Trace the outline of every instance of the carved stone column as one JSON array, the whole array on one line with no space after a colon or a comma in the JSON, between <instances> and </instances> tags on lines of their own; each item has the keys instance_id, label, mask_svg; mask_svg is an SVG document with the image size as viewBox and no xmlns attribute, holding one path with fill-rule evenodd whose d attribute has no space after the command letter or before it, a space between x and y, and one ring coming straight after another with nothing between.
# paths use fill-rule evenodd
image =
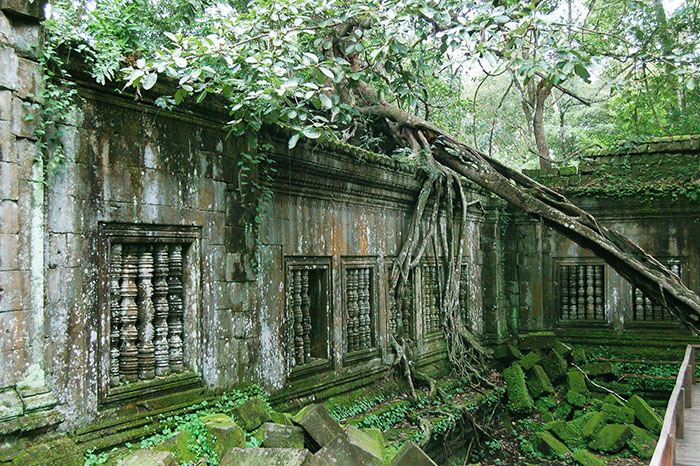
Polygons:
<instances>
[{"instance_id":1,"label":"carved stone column","mask_svg":"<svg viewBox=\"0 0 700 466\"><path fill-rule=\"evenodd\" d=\"M122 244L112 244L110 250L109 270L110 286L110 351L109 380L111 386L117 386L120 381L120 352L119 348L120 340L120 302L121 298L120 287L120 279L122 271Z\"/></svg>"},{"instance_id":2,"label":"carved stone column","mask_svg":"<svg viewBox=\"0 0 700 466\"><path fill-rule=\"evenodd\" d=\"M347 336L348 340L348 351L352 352L359 349L358 334L358 304L357 281L357 269L347 269L347 292L348 326Z\"/></svg>"},{"instance_id":3,"label":"carved stone column","mask_svg":"<svg viewBox=\"0 0 700 466\"><path fill-rule=\"evenodd\" d=\"M561 281L561 315L560 313L562 319L570 319L571 317L569 313L569 275L568 271L569 267L565 265L560 266L561 275L560 279Z\"/></svg>"},{"instance_id":4,"label":"carved stone column","mask_svg":"<svg viewBox=\"0 0 700 466\"><path fill-rule=\"evenodd\" d=\"M169 306L168 327L169 358L170 368L175 371L182 371L184 368L183 355L183 342L182 338L183 328L183 308L182 293L183 289L182 278L182 244L171 245L169 251L168 302Z\"/></svg>"},{"instance_id":5,"label":"carved stone column","mask_svg":"<svg viewBox=\"0 0 700 466\"><path fill-rule=\"evenodd\" d=\"M302 302L301 293L302 287L301 270L293 270L292 291L292 301L293 323L295 361L298 366L304 363L304 351L303 328L303 315L301 306Z\"/></svg>"},{"instance_id":6,"label":"carved stone column","mask_svg":"<svg viewBox=\"0 0 700 466\"><path fill-rule=\"evenodd\" d=\"M155 247L154 286L153 298L154 308L154 320L155 332L154 343L155 375L160 376L165 375L169 369L168 325L167 320L169 314L168 297L168 286L167 282L169 266L168 249L168 245L160 244Z\"/></svg>"},{"instance_id":7,"label":"carved stone column","mask_svg":"<svg viewBox=\"0 0 700 466\"><path fill-rule=\"evenodd\" d=\"M124 256L121 285L120 289L122 298L120 308L121 312L120 317L121 322L120 331L120 370L122 379L129 382L138 381L138 351L136 345L137 336L138 336L136 325L138 318L138 307L136 303L136 299L138 292L136 285L136 281L138 257L136 247L127 245L124 249Z\"/></svg>"},{"instance_id":8,"label":"carved stone column","mask_svg":"<svg viewBox=\"0 0 700 466\"><path fill-rule=\"evenodd\" d=\"M153 257L150 246L141 246L138 264L138 306L139 310L138 347L138 368L139 378L143 380L151 379L155 377L155 361L154 356L155 348L153 343L154 333L153 323L154 313L154 306L152 301L153 289L152 283L153 271Z\"/></svg>"},{"instance_id":9,"label":"carved stone column","mask_svg":"<svg viewBox=\"0 0 700 466\"><path fill-rule=\"evenodd\" d=\"M310 302L309 291L309 270L301 270L301 300L302 322L303 353L304 355L303 362L306 363L310 362L311 358L311 343L310 339L311 327Z\"/></svg>"}]
</instances>

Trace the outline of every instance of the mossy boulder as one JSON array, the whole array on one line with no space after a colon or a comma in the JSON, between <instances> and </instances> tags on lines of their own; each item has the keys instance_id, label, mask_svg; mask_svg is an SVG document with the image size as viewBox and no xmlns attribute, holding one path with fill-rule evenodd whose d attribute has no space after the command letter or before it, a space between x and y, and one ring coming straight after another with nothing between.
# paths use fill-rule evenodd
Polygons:
<instances>
[{"instance_id":1,"label":"mossy boulder","mask_svg":"<svg viewBox=\"0 0 700 466\"><path fill-rule=\"evenodd\" d=\"M580 450L573 453L572 457L576 462L577 465L582 466L606 466L606 463L600 459L596 457L591 453L585 450Z\"/></svg>"},{"instance_id":2,"label":"mossy boulder","mask_svg":"<svg viewBox=\"0 0 700 466\"><path fill-rule=\"evenodd\" d=\"M603 403L601 407L601 412L606 415L607 422L611 423L630 424L634 423L635 413L633 409L622 406L613 405L609 403Z\"/></svg>"},{"instance_id":3,"label":"mossy boulder","mask_svg":"<svg viewBox=\"0 0 700 466\"><path fill-rule=\"evenodd\" d=\"M155 451L163 451L172 453L175 459L178 464L184 464L197 461L200 458L191 450L190 446L193 441L192 435L188 431L183 431L163 440L152 449Z\"/></svg>"},{"instance_id":4,"label":"mossy boulder","mask_svg":"<svg viewBox=\"0 0 700 466\"><path fill-rule=\"evenodd\" d=\"M292 416L288 413L284 413L272 412L271 415L271 421L276 424L289 425L294 425L293 421L292 420Z\"/></svg>"},{"instance_id":5,"label":"mossy boulder","mask_svg":"<svg viewBox=\"0 0 700 466\"><path fill-rule=\"evenodd\" d=\"M567 361L557 353L553 351L540 361L540 364L548 375L550 379L554 384L558 384L563 380L567 370Z\"/></svg>"},{"instance_id":6,"label":"mossy boulder","mask_svg":"<svg viewBox=\"0 0 700 466\"><path fill-rule=\"evenodd\" d=\"M566 396L567 402L573 406L578 408L582 408L586 405L587 401L587 396L582 393L572 390L568 390Z\"/></svg>"},{"instance_id":7,"label":"mossy boulder","mask_svg":"<svg viewBox=\"0 0 700 466\"><path fill-rule=\"evenodd\" d=\"M531 396L535 399L539 398L547 394L554 394L554 389L549 378L542 367L539 365L535 365L530 372L528 377L527 384L528 390Z\"/></svg>"},{"instance_id":8,"label":"mossy boulder","mask_svg":"<svg viewBox=\"0 0 700 466\"><path fill-rule=\"evenodd\" d=\"M569 389L588 396L590 392L587 387L585 375L581 372L577 370L573 370L566 373L566 384Z\"/></svg>"},{"instance_id":9,"label":"mossy boulder","mask_svg":"<svg viewBox=\"0 0 700 466\"><path fill-rule=\"evenodd\" d=\"M602 401L610 404L622 407L627 407L626 402L617 396L611 393L610 393L604 397Z\"/></svg>"},{"instance_id":10,"label":"mossy boulder","mask_svg":"<svg viewBox=\"0 0 700 466\"><path fill-rule=\"evenodd\" d=\"M245 431L228 416L224 414L212 414L199 419L205 426L207 432L214 442L214 449L216 454L219 459L231 448L244 448L246 445Z\"/></svg>"},{"instance_id":11,"label":"mossy boulder","mask_svg":"<svg viewBox=\"0 0 700 466\"><path fill-rule=\"evenodd\" d=\"M233 413L240 422L241 427L248 432L252 432L262 425L262 424L271 420L271 411L266 401L261 398L256 397L251 399L239 406L233 409Z\"/></svg>"},{"instance_id":12,"label":"mossy boulder","mask_svg":"<svg viewBox=\"0 0 700 466\"><path fill-rule=\"evenodd\" d=\"M628 402L628 407L634 411L634 416L641 425L652 433L659 434L662 428L663 422L659 415L646 403L646 401L637 395L633 395Z\"/></svg>"},{"instance_id":13,"label":"mossy boulder","mask_svg":"<svg viewBox=\"0 0 700 466\"><path fill-rule=\"evenodd\" d=\"M303 428L296 426L290 426L272 423L266 423L262 425L263 435L263 445L267 448L304 448L305 432Z\"/></svg>"},{"instance_id":14,"label":"mossy boulder","mask_svg":"<svg viewBox=\"0 0 700 466\"><path fill-rule=\"evenodd\" d=\"M553 413L556 418L562 420L567 420L572 412L573 408L570 404L563 400L557 407Z\"/></svg>"},{"instance_id":15,"label":"mossy boulder","mask_svg":"<svg viewBox=\"0 0 700 466\"><path fill-rule=\"evenodd\" d=\"M574 364L580 365L587 364L588 360L587 359L586 353L584 349L580 347L574 347L572 351L572 360Z\"/></svg>"},{"instance_id":16,"label":"mossy boulder","mask_svg":"<svg viewBox=\"0 0 700 466\"><path fill-rule=\"evenodd\" d=\"M586 420L582 428L582 434L586 439L590 439L594 437L606 424L606 415L600 412L593 412ZM584 417L577 419L578 422Z\"/></svg>"},{"instance_id":17,"label":"mossy boulder","mask_svg":"<svg viewBox=\"0 0 700 466\"><path fill-rule=\"evenodd\" d=\"M176 462L175 458L171 452L165 451L143 450L144 449L136 451L120 461L117 466L176 466Z\"/></svg>"},{"instance_id":18,"label":"mossy boulder","mask_svg":"<svg viewBox=\"0 0 700 466\"><path fill-rule=\"evenodd\" d=\"M552 422L545 425L545 429L553 434L567 446L571 449L585 448L586 444L580 431L577 431L571 428L570 424L565 421L560 420Z\"/></svg>"},{"instance_id":19,"label":"mossy boulder","mask_svg":"<svg viewBox=\"0 0 700 466\"><path fill-rule=\"evenodd\" d=\"M632 431L627 425L621 424L607 424L597 433L589 444L589 449L600 451L606 453L616 453L624 447L632 436Z\"/></svg>"},{"instance_id":20,"label":"mossy boulder","mask_svg":"<svg viewBox=\"0 0 700 466\"><path fill-rule=\"evenodd\" d=\"M522 353L516 346L509 344L507 345L501 345L495 348L493 354L493 358L498 360L506 364L508 364L523 357Z\"/></svg>"},{"instance_id":21,"label":"mossy boulder","mask_svg":"<svg viewBox=\"0 0 700 466\"><path fill-rule=\"evenodd\" d=\"M538 451L544 455L558 458L562 458L571 453L571 450L563 443L555 438L552 433L546 431L535 433L535 445Z\"/></svg>"},{"instance_id":22,"label":"mossy boulder","mask_svg":"<svg viewBox=\"0 0 700 466\"><path fill-rule=\"evenodd\" d=\"M516 363L504 370L504 377L506 384L506 390L508 398L508 407L512 413L522 415L529 414L534 408L534 403L527 389L524 373L520 365Z\"/></svg>"},{"instance_id":23,"label":"mossy boulder","mask_svg":"<svg viewBox=\"0 0 700 466\"><path fill-rule=\"evenodd\" d=\"M519 363L523 370L529 370L533 368L537 364L545 357L545 354L539 350L534 350L529 352L524 356L520 359Z\"/></svg>"},{"instance_id":24,"label":"mossy boulder","mask_svg":"<svg viewBox=\"0 0 700 466\"><path fill-rule=\"evenodd\" d=\"M645 459L650 459L653 455L658 440L657 436L644 429L634 425L628 425L632 433L632 437L628 440L628 444L633 453L639 457Z\"/></svg>"},{"instance_id":25,"label":"mossy boulder","mask_svg":"<svg viewBox=\"0 0 700 466\"><path fill-rule=\"evenodd\" d=\"M602 362L598 362L585 364L580 368L590 377L598 377L611 380L620 378L620 371L618 366L611 362L607 361Z\"/></svg>"},{"instance_id":26,"label":"mossy boulder","mask_svg":"<svg viewBox=\"0 0 700 466\"><path fill-rule=\"evenodd\" d=\"M571 357L572 351L572 347L569 346L557 340L554 344L552 348L552 350L556 352L563 358L567 360Z\"/></svg>"},{"instance_id":27,"label":"mossy boulder","mask_svg":"<svg viewBox=\"0 0 700 466\"><path fill-rule=\"evenodd\" d=\"M529 350L536 349L551 349L556 342L556 338L554 332L535 332L519 336L519 344L520 348Z\"/></svg>"}]
</instances>

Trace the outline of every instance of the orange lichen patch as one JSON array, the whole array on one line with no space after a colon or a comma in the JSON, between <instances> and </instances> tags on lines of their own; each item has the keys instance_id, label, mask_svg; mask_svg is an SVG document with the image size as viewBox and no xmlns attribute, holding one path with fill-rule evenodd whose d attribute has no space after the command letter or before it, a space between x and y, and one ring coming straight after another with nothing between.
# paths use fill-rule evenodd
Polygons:
<instances>
[{"instance_id":1,"label":"orange lichen patch","mask_svg":"<svg viewBox=\"0 0 700 466\"><path fill-rule=\"evenodd\" d=\"M364 219L360 220L359 237L359 250L361 255L366 255L368 247L367 232L367 227L366 223Z\"/></svg>"}]
</instances>

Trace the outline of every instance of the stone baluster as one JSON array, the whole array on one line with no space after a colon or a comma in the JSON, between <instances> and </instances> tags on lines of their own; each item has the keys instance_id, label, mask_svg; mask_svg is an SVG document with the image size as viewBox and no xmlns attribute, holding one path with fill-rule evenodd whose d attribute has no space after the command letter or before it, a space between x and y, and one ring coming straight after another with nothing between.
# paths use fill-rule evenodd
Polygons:
<instances>
[{"instance_id":1,"label":"stone baluster","mask_svg":"<svg viewBox=\"0 0 700 466\"><path fill-rule=\"evenodd\" d=\"M154 309L154 322L155 332L154 343L155 375L160 376L165 375L169 369L168 325L167 320L169 314L168 297L168 285L167 281L169 268L168 246L163 244L155 246L154 285L153 297Z\"/></svg>"},{"instance_id":2,"label":"stone baluster","mask_svg":"<svg viewBox=\"0 0 700 466\"><path fill-rule=\"evenodd\" d=\"M168 299L169 311L168 320L168 330L169 358L170 368L174 371L179 372L184 369L183 350L183 319L184 315L182 295L183 291L182 276L182 244L170 245L169 252Z\"/></svg>"},{"instance_id":3,"label":"stone baluster","mask_svg":"<svg viewBox=\"0 0 700 466\"><path fill-rule=\"evenodd\" d=\"M605 320L604 305L604 288L603 279L604 267L601 265L597 265L594 270L595 276L595 318L599 320Z\"/></svg>"},{"instance_id":4,"label":"stone baluster","mask_svg":"<svg viewBox=\"0 0 700 466\"><path fill-rule=\"evenodd\" d=\"M577 287L577 283L578 279L576 266L566 266L569 272L569 315L571 319L578 319L578 310Z\"/></svg>"},{"instance_id":5,"label":"stone baluster","mask_svg":"<svg viewBox=\"0 0 700 466\"><path fill-rule=\"evenodd\" d=\"M639 289L635 288L634 291L634 299L635 313L634 320L638 320L642 321L646 320L646 316L643 295Z\"/></svg>"},{"instance_id":6,"label":"stone baluster","mask_svg":"<svg viewBox=\"0 0 700 466\"><path fill-rule=\"evenodd\" d=\"M467 300L468 298L468 283L466 275L467 273L467 267L464 265L461 266L460 275L459 300L460 312L463 323L466 325L469 321Z\"/></svg>"},{"instance_id":7,"label":"stone baluster","mask_svg":"<svg viewBox=\"0 0 700 466\"><path fill-rule=\"evenodd\" d=\"M359 318L360 334L360 340L359 345L360 349L365 349L371 347L370 336L370 282L369 273L370 269L366 268L358 269L359 275L359 302L360 314Z\"/></svg>"},{"instance_id":8,"label":"stone baluster","mask_svg":"<svg viewBox=\"0 0 700 466\"><path fill-rule=\"evenodd\" d=\"M303 337L304 363L310 362L311 358L311 343L310 339L311 329L310 301L309 290L309 271L304 269L301 273L301 305L302 317Z\"/></svg>"},{"instance_id":9,"label":"stone baluster","mask_svg":"<svg viewBox=\"0 0 700 466\"><path fill-rule=\"evenodd\" d=\"M577 319L586 319L585 286L585 266L576 266L577 270L578 286L577 295L578 303L577 308L578 312Z\"/></svg>"},{"instance_id":10,"label":"stone baluster","mask_svg":"<svg viewBox=\"0 0 700 466\"><path fill-rule=\"evenodd\" d=\"M117 386L120 381L120 352L119 348L120 340L120 301L121 297L120 288L120 279L122 271L122 244L115 243L110 246L110 266L109 270L110 288L110 363L109 379L111 386Z\"/></svg>"},{"instance_id":11,"label":"stone baluster","mask_svg":"<svg viewBox=\"0 0 700 466\"><path fill-rule=\"evenodd\" d=\"M406 282L401 299L401 315L398 317L402 319L402 322L404 335L410 337L414 334L413 325L413 318L412 305L413 291L412 280L409 278Z\"/></svg>"},{"instance_id":12,"label":"stone baluster","mask_svg":"<svg viewBox=\"0 0 700 466\"><path fill-rule=\"evenodd\" d=\"M586 319L595 319L595 298L594 275L594 268L593 264L586 267Z\"/></svg>"},{"instance_id":13,"label":"stone baluster","mask_svg":"<svg viewBox=\"0 0 700 466\"><path fill-rule=\"evenodd\" d=\"M432 314L431 331L434 333L439 331L440 319L440 305L439 301L438 278L438 271L437 267L432 267L431 280L432 293L431 294Z\"/></svg>"},{"instance_id":14,"label":"stone baluster","mask_svg":"<svg viewBox=\"0 0 700 466\"><path fill-rule=\"evenodd\" d=\"M388 329L390 335L396 335L397 330L398 320L400 318L399 314L400 310L397 301L397 295L398 291L395 293L390 291L389 296L389 316Z\"/></svg>"},{"instance_id":15,"label":"stone baluster","mask_svg":"<svg viewBox=\"0 0 700 466\"><path fill-rule=\"evenodd\" d=\"M564 265L560 266L561 280L561 319L570 319L571 317L569 313L569 266Z\"/></svg>"},{"instance_id":16,"label":"stone baluster","mask_svg":"<svg viewBox=\"0 0 700 466\"><path fill-rule=\"evenodd\" d=\"M348 325L348 347L349 351L355 351L359 349L358 340L358 305L357 282L357 273L356 269L347 269L347 304L349 320Z\"/></svg>"},{"instance_id":17,"label":"stone baluster","mask_svg":"<svg viewBox=\"0 0 700 466\"><path fill-rule=\"evenodd\" d=\"M294 345L294 358L297 365L302 365L304 361L303 319L302 304L302 299L301 295L302 291L302 274L301 270L294 270L292 273L292 305Z\"/></svg>"},{"instance_id":18,"label":"stone baluster","mask_svg":"<svg viewBox=\"0 0 700 466\"><path fill-rule=\"evenodd\" d=\"M129 382L138 381L138 350L136 344L138 334L136 326L138 318L138 307L136 303L138 292L136 282L138 258L137 247L128 245L124 247L124 254L120 292L122 297L120 307L120 369L122 380Z\"/></svg>"},{"instance_id":19,"label":"stone baluster","mask_svg":"<svg viewBox=\"0 0 700 466\"><path fill-rule=\"evenodd\" d=\"M423 266L422 269L421 279L422 299L421 308L422 306L423 331L425 335L430 334L430 309L429 305L430 301L430 289L428 285L429 281L429 266Z\"/></svg>"},{"instance_id":20,"label":"stone baluster","mask_svg":"<svg viewBox=\"0 0 700 466\"><path fill-rule=\"evenodd\" d=\"M152 283L153 271L153 257L150 246L142 246L139 251L138 270L138 298L137 303L139 311L138 328L138 373L141 380L151 379L155 377L155 361L154 357L155 349L153 342L154 334L153 320L154 316L154 308L152 299L153 289Z\"/></svg>"}]
</instances>

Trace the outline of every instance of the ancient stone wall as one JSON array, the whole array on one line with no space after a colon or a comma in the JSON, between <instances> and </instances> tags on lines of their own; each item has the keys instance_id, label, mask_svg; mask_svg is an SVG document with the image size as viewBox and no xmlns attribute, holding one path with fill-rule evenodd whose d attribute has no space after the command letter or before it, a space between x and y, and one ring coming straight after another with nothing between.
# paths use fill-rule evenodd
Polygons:
<instances>
[{"instance_id":1,"label":"ancient stone wall","mask_svg":"<svg viewBox=\"0 0 700 466\"><path fill-rule=\"evenodd\" d=\"M700 234L700 216L696 194L700 142L697 138L687 137L676 140L661 140L616 153L596 154L579 167L528 172L539 180L564 192L579 206L590 212L601 222L628 237L680 275L685 284L695 291L700 290L700 243L696 240ZM508 267L510 308L518 310L517 326L520 332L543 329L556 329L573 334L582 327L626 333L654 329L652 336L660 338L687 335L660 303L653 303L601 260L561 235L545 227L539 221L514 213L514 221L509 233L512 264Z\"/></svg>"}]
</instances>

